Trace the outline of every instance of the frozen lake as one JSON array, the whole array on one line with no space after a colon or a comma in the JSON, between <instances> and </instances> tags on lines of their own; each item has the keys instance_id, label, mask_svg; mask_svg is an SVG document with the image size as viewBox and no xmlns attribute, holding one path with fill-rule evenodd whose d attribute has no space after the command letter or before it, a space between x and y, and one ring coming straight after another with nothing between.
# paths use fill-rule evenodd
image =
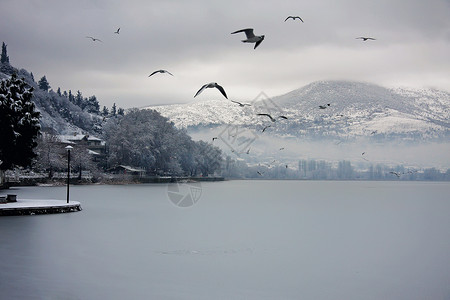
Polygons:
<instances>
[{"instance_id":1,"label":"frozen lake","mask_svg":"<svg viewBox=\"0 0 450 300\"><path fill-rule=\"evenodd\" d=\"M170 201L167 185L71 186L71 199L80 202L84 211L64 214L11 217L0 217L0 298L7 299L364 299L450 299L450 183L419 182L245 181L203 182L194 191L199 200L191 207L179 208ZM65 199L65 187L27 187L11 189L19 198L50 199ZM180 191L181 195L190 190L185 186Z\"/></svg>"}]
</instances>

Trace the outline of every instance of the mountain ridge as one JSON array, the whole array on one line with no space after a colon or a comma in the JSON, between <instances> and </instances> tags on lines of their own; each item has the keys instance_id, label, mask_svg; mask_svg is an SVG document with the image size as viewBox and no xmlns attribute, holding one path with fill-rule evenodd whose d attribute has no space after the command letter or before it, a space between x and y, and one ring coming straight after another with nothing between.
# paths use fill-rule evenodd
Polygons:
<instances>
[{"instance_id":1,"label":"mountain ridge","mask_svg":"<svg viewBox=\"0 0 450 300\"><path fill-rule=\"evenodd\" d=\"M272 129L277 135L292 135L297 137L330 138L336 138L366 136L371 134L380 137L424 139L448 137L450 129L450 94L444 91L428 89L385 88L371 83L348 81L317 81L282 95L270 98L263 93L252 101L248 101L252 106L240 107L228 100L204 100L183 104L176 104L145 107L157 111L174 122L176 126L191 129L205 128L231 124L259 130L268 125L274 125ZM283 114L289 118L272 124L268 119L256 116L256 113L268 113L266 112ZM326 109L320 109L318 105L324 105Z\"/></svg>"}]
</instances>

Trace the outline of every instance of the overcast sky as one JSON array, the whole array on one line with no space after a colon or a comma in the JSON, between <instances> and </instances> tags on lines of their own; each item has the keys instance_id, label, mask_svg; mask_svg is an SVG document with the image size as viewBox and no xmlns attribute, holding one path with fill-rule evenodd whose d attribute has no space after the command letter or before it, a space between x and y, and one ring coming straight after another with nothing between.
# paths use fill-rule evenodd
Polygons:
<instances>
[{"instance_id":1,"label":"overcast sky","mask_svg":"<svg viewBox=\"0 0 450 300\"><path fill-rule=\"evenodd\" d=\"M318 80L353 80L369 82L385 86L431 87L450 91L450 0L367 0L263 1L239 0L216 1L204 0L190 1L160 0L95 1L89 0L0 0L0 42L5 41L12 66L33 72L36 80L45 75L53 89L81 91L85 97L96 95L101 105L111 106L113 102L124 108L173 103L185 103L202 99L221 99L217 90L209 90L194 99L194 95L204 83L217 82L224 87L230 99L252 101L262 90L269 96L277 96ZM253 45L240 42L246 35L229 33L244 28L254 28L256 35L265 35L265 39L255 51ZM175 75L157 74L149 78L148 74L158 69L166 69ZM361 36L370 36L378 40L364 42L355 38ZM290 15L299 16L305 21L294 20L283 21ZM104 42L93 42L85 36L96 37ZM120 34L113 33L120 27Z\"/></svg>"}]
</instances>

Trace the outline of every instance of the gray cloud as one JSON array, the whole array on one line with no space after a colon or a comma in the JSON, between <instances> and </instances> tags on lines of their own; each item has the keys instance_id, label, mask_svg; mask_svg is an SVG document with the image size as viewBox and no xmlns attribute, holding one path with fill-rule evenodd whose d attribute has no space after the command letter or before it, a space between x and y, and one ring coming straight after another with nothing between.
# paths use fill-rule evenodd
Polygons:
<instances>
[{"instance_id":1,"label":"gray cloud","mask_svg":"<svg viewBox=\"0 0 450 300\"><path fill-rule=\"evenodd\" d=\"M193 94L203 84L212 81L220 82L234 99L250 99L262 90L274 96L294 89L315 80L334 79L363 80L385 85L409 85L413 87L434 87L450 91L450 63L448 57L450 50L450 3L444 0L418 1L382 1L357 0L335 1L328 0L303 3L296 1L229 1L221 3L200 0L194 1L25 1L3 0L0 12L0 37L7 43L11 62L14 66L32 71L36 77L46 75L53 88L80 90L86 95L96 95L102 104L110 105L114 102L123 107L193 101ZM264 42L254 51L252 45L241 43L242 36L229 34L233 31L252 26L257 34L266 34ZM147 78L151 71L161 68L169 69L175 76L170 78L162 76ZM292 14L300 15L306 22L284 22L285 17ZM368 35L378 38L373 42L362 42L354 37ZM102 39L103 43L92 42L85 37L89 35ZM113 33L119 26L121 30L119 35Z\"/></svg>"}]
</instances>

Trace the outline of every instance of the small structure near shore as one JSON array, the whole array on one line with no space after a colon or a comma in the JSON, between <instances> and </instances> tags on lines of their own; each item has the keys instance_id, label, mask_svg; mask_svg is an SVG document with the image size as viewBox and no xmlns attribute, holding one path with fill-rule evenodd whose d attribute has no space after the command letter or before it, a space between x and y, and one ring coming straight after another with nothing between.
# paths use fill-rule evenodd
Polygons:
<instances>
[{"instance_id":1,"label":"small structure near shore","mask_svg":"<svg viewBox=\"0 0 450 300\"><path fill-rule=\"evenodd\" d=\"M22 199L8 202L3 200L4 197L6 200L8 196L0 196L0 216L8 216L27 215L46 214L63 213L81 211L82 209L80 203L76 201L71 201L67 204L65 200L52 200L30 199ZM10 197L12 199L16 197Z\"/></svg>"}]
</instances>

